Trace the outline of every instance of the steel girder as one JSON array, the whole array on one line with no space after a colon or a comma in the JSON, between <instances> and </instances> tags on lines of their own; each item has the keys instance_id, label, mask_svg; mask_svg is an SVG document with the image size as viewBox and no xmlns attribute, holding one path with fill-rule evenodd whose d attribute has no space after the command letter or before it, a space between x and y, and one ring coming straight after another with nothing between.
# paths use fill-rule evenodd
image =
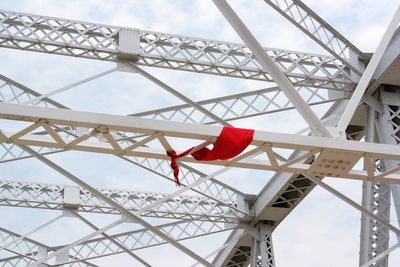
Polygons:
<instances>
[{"instance_id":1,"label":"steel girder","mask_svg":"<svg viewBox=\"0 0 400 267\"><path fill-rule=\"evenodd\" d=\"M400 121L400 106L395 99L399 96L398 87L392 88L390 85L381 86L379 94L383 108L382 113L378 113L375 120L377 137L381 143L397 145L400 143L399 133ZM382 253L386 252L389 247L389 229L385 226L374 220L369 220L367 225L369 228L365 232L369 237L361 247L364 251L359 251L363 258L360 257L360 265L373 260ZM400 214L397 203L400 201L399 196L400 188L397 186L379 183L371 183L371 187L370 194L371 194L370 209L389 221L390 215L391 193L392 193L398 220L399 223ZM398 163L391 161L386 161L382 162L377 162L379 168L386 170L394 167L398 168ZM389 260L386 254L385 256L375 261L374 266L384 267L388 266Z\"/></svg>"},{"instance_id":2,"label":"steel girder","mask_svg":"<svg viewBox=\"0 0 400 267\"><path fill-rule=\"evenodd\" d=\"M116 210L94 196L88 191L82 188L68 186L55 184L46 184L25 182L5 181L0 181L0 205L5 206L38 208L56 210L61 210L72 205L78 212L89 212L107 214L119 214ZM141 214L140 216L161 218L195 220L217 222L232 223L240 221L243 217L234 210L228 207L237 204L226 200L226 205L222 205L217 202L205 197L185 195L180 195L169 200ZM104 194L125 207L132 211L138 211L143 207L149 205L158 200L165 198L167 194L144 192L110 189L98 189ZM77 202L70 204L65 192L70 188L75 191Z\"/></svg>"},{"instance_id":3,"label":"steel girder","mask_svg":"<svg viewBox=\"0 0 400 267\"><path fill-rule=\"evenodd\" d=\"M115 61L120 57L126 56L120 37L120 32L133 32L133 39L137 38L137 47L128 56L140 65L188 71L257 80L272 81L270 75L262 71L259 65L245 46L240 44L162 33L97 24L9 11L0 11L0 46L18 49L102 60ZM275 60L292 82L300 85L324 88L352 88L354 84L347 69L336 59L328 56L265 48L266 52Z\"/></svg>"},{"instance_id":4,"label":"steel girder","mask_svg":"<svg viewBox=\"0 0 400 267\"><path fill-rule=\"evenodd\" d=\"M151 120L131 117L56 109L13 104L0 103L0 118L10 120L32 122L27 126L16 132L2 132L1 142L37 146L120 155L168 160L165 150L169 150L169 145L162 148L150 148L137 145L120 146L114 139L113 132L124 132L126 136L146 135L157 139L161 136L166 137L174 137L194 140L207 141L218 136L222 127L214 126L198 125L175 122ZM319 176L324 176L385 181L392 183L400 183L395 169L384 172L362 171L353 168L359 159L364 159L369 168L372 163L372 159L383 160L400 160L399 147L384 144L366 143L321 137L284 134L260 131L256 131L252 143L255 147L251 150L231 160L210 161L205 164L276 171L282 172L301 173ZM291 160L282 162L276 157L273 150L278 148L290 149L307 153ZM67 126L88 128L87 132L81 136L60 135L55 130ZM260 152L267 153L268 160L254 159L247 158ZM50 136L41 136L33 133L37 128L43 127ZM204 163L189 156L180 158L181 162L191 162ZM300 163L300 161L313 156L315 160L312 164ZM140 144L146 144L149 140L145 138L146 142Z\"/></svg>"}]
</instances>

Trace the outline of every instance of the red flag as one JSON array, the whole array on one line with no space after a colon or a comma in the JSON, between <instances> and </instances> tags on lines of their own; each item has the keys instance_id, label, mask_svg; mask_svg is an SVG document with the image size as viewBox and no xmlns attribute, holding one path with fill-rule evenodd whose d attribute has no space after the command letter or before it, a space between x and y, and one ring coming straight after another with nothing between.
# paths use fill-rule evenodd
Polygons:
<instances>
[{"instance_id":1,"label":"red flag","mask_svg":"<svg viewBox=\"0 0 400 267\"><path fill-rule=\"evenodd\" d=\"M232 158L238 155L252 142L254 133L254 129L247 129L228 127L224 127L221 132L214 144L212 149L205 147L191 154L195 159L200 161L223 160L227 160ZM167 152L167 155L171 157L171 167L174 173L175 181L177 186L181 186L179 179L179 166L175 160L188 154L189 154L193 147L177 155L174 150Z\"/></svg>"}]
</instances>

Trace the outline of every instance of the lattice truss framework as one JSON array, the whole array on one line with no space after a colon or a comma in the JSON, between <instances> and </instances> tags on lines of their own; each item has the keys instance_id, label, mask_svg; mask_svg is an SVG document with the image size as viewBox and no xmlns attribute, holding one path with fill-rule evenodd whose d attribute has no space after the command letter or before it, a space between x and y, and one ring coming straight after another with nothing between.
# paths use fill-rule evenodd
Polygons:
<instances>
[{"instance_id":1,"label":"lattice truss framework","mask_svg":"<svg viewBox=\"0 0 400 267\"><path fill-rule=\"evenodd\" d=\"M389 230L397 230L394 226L383 223L378 216L389 218L391 184L400 184L399 168L400 149L395 145L358 142L364 135L365 125L349 124L344 134L335 128L344 111L357 96L360 85L372 62L363 70L369 58L299 0L264 0L271 6L328 52L330 56L260 47L244 38L234 24L239 23L228 10L220 7L225 1L214 0L216 4L242 38L246 45L221 41L127 28L0 10L0 47L116 62L117 70L137 72L139 66L163 68L245 79L275 82L278 86L194 102L174 92L186 104L121 116L75 111L7 77L0 75L0 119L23 122L18 130L9 131L5 126L0 133L0 162L4 164L33 157L38 159L75 182L80 180L45 158L47 154L75 151L110 154L173 182L173 176L166 151L170 150L174 138L184 139L201 147L212 143L222 129L218 124L228 125L230 121L296 109L300 112L306 106L334 103L319 124L333 136L312 136L314 124L295 135L256 131L252 144L244 153L230 160L206 162L208 165L221 166L219 171L208 174L193 168L190 164L196 162L191 156L182 157L179 162L182 187L172 194L90 187L81 182L76 186L0 180L0 206L56 210L60 215L36 229L32 233L56 221L70 217L92 228L94 232L73 243L54 247L30 239L31 233L19 234L0 227L0 249L6 253L0 260L0 266L96 266L90 260L123 253L146 266L151 266L136 255L137 250L170 243L205 266L275 266L272 241L272 233L275 228L315 186L324 176L372 181L369 208L357 208L369 216L369 240L368 261L381 256L388 250ZM257 196L250 196L216 179L223 172L236 167L272 171L276 172ZM225 244L207 257L202 257L182 245L180 241L223 232L231 232ZM385 112L381 120L393 126L392 139L399 143L399 108L385 104ZM103 216L122 215L120 219L105 227L98 228L83 216L87 213L97 213ZM106 234L112 227L135 222L143 228L114 234ZM152 225L143 220L152 218L169 219L168 223ZM293 88L292 92L283 87L279 75L287 77ZM258 51L271 60L273 66L268 69ZM383 266L388 265L387 256L374 262ZM150 76L152 81L169 91L173 90ZM357 168L358 161L363 163L363 171ZM290 151L290 156L285 155L282 150ZM378 162L385 168L376 168Z\"/></svg>"}]
</instances>

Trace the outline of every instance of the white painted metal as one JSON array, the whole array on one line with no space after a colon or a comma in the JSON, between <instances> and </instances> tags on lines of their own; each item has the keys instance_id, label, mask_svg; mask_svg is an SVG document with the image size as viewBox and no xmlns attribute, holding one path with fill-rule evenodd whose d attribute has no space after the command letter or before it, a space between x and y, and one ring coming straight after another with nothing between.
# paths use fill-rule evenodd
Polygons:
<instances>
[{"instance_id":1,"label":"white painted metal","mask_svg":"<svg viewBox=\"0 0 400 267\"><path fill-rule=\"evenodd\" d=\"M275 261L274 257L272 239L271 235L272 233L272 226L261 222L259 226L260 236L260 243L259 243L261 259L261 267L275 267Z\"/></svg>"},{"instance_id":2,"label":"white painted metal","mask_svg":"<svg viewBox=\"0 0 400 267\"><path fill-rule=\"evenodd\" d=\"M216 126L194 125L175 122L158 121L122 116L111 115L56 109L47 110L46 108L0 103L0 118L29 121L34 123L17 133L11 133L3 132L7 136L2 138L1 142L7 142L25 145L37 145L49 147L113 154L119 155L121 151L115 149L112 145L102 142L92 142L62 137L63 143L58 143L50 137L28 134L31 128L36 128L37 122L67 126L93 128L92 132L102 134L114 131L121 131L132 134L153 134L157 132L162 132L166 136L206 141L218 136L222 128ZM338 140L324 137L308 136L301 136L268 132L256 131L252 144L258 146L268 144L275 148L287 148L310 152L309 156L322 157L321 161L333 160L339 165L335 172L328 172L321 175L354 179L372 179L366 171L356 170L353 165L361 158L374 158L384 160L399 160L400 148L389 145L343 140ZM310 174L315 175L314 163L310 164L298 163L294 160L290 163L284 162L279 162L279 166L273 166L270 161L254 159L243 159L239 160L199 162L189 156L179 159L184 162L197 162L202 164L219 165L246 168L254 168L264 170L286 171L296 173L306 172ZM142 147L126 153L126 155L169 160L164 150ZM399 182L397 174L384 174L376 173L381 181L395 183ZM352 156L347 167L339 167L341 160L336 158L336 154L345 152ZM298 156L302 159L305 156Z\"/></svg>"},{"instance_id":3,"label":"white painted metal","mask_svg":"<svg viewBox=\"0 0 400 267\"><path fill-rule=\"evenodd\" d=\"M241 214L234 209L235 203L229 200L225 200L225 205L206 197L190 195L181 195L163 202L151 209L142 212L140 215L144 217L149 217L203 221L230 223L238 222L245 217ZM66 207L65 200L65 193L71 186L25 182L8 181L0 180L0 193L2 197L0 201L0 205L4 206L19 207L25 207L55 210L62 210ZM168 196L167 194L99 188L97 189L103 193L133 212L138 211L144 206L148 206L155 203L156 200L161 200ZM80 212L85 212L107 214L118 214L117 210L98 199L88 191L83 188L73 187L77 189L78 197L78 202L68 203L67 208L71 207ZM35 196L41 195L40 200Z\"/></svg>"},{"instance_id":4,"label":"white painted metal","mask_svg":"<svg viewBox=\"0 0 400 267\"><path fill-rule=\"evenodd\" d=\"M362 213L361 216L360 244L359 266L360 266L367 262L369 258L370 246L371 220L366 214ZM371 211L371 203L373 200L372 190L374 185L371 181L363 181L362 188L362 207L370 211ZM375 111L371 108L367 108L368 116L366 133L365 140L368 142L373 142L375 135Z\"/></svg>"},{"instance_id":5,"label":"white painted metal","mask_svg":"<svg viewBox=\"0 0 400 267\"><path fill-rule=\"evenodd\" d=\"M117 43L119 32L125 28L79 21L42 16L18 12L0 10L0 46L10 48L54 54L109 61L116 61L121 53ZM248 48L242 44L192 37L135 29L131 29L139 32L140 40L140 51L136 63L140 65L164 68L216 75L257 80L271 81L270 75L262 71L251 53L247 52ZM271 57L280 62L280 66L292 82L307 86L342 89L343 87L352 88L354 84L351 79L349 74L335 58L323 55L313 54L276 49L264 48Z\"/></svg>"}]
</instances>

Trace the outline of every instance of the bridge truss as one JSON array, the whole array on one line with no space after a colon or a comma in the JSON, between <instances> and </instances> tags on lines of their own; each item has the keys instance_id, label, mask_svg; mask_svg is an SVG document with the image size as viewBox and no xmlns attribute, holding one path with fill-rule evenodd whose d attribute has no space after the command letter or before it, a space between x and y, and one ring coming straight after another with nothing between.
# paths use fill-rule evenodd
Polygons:
<instances>
[{"instance_id":1,"label":"bridge truss","mask_svg":"<svg viewBox=\"0 0 400 267\"><path fill-rule=\"evenodd\" d=\"M240 37L244 44L92 23L4 10L0 10L0 47L111 62L115 67L45 94L36 91L4 75L0 75L0 163L11 164L33 158L70 180L73 184L39 183L31 181L0 178L0 205L7 207L53 210L57 215L26 233L16 233L0 226L0 266L98 266L92 260L119 254L129 256L133 264L151 266L145 259L137 255L136 251L163 245L171 245L203 266L276 266L272 238L275 229L316 186L321 187L361 212L360 266L389 266L388 256L400 243L389 246L389 232L400 237L400 229L390 222L391 197L400 222L400 81L395 77L398 70L400 10L396 12L372 56L362 52L300 0L265 0L266 5L275 10L325 50L325 55L262 47L255 37L225 0L212 1ZM163 179L167 183L175 182L166 152L177 146L210 145L224 126L231 126L235 121L296 110L308 125L306 129L294 134L261 131L255 126L254 140L246 151L231 160L200 162L188 155L179 159L181 186L172 192L156 192L93 186L86 177L79 177L51 159L51 155L82 151L89 155L96 153L119 159ZM179 99L183 104L123 116L74 110L52 99L53 95L95 80L113 72L126 72L141 75ZM239 79L263 81L271 87L197 101L189 98L146 70L159 68ZM36 240L31 236L65 218L72 218L92 229L90 233L63 246L52 246ZM228 171L233 172L239 168L274 172L258 195L249 195L217 178ZM324 183L323 177L361 180L363 184L361 205ZM212 235L225 232L227 239L218 249L205 256L185 245L184 241ZM118 219L100 227L87 218L88 213ZM310 107L331 104L324 116L319 116ZM111 232L122 225L134 225L135 229Z\"/></svg>"}]
</instances>

